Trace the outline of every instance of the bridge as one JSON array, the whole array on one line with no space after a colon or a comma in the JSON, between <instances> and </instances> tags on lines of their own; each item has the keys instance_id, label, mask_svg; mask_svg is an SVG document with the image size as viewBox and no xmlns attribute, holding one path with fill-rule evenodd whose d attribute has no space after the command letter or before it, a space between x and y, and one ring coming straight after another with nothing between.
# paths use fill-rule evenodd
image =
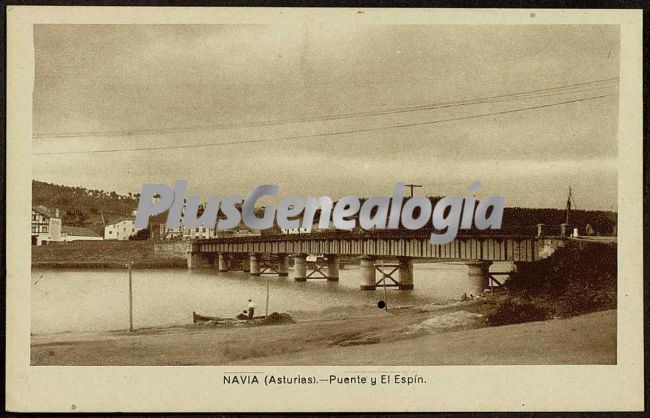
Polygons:
<instances>
[{"instance_id":1,"label":"bridge","mask_svg":"<svg viewBox=\"0 0 650 418\"><path fill-rule=\"evenodd\" d=\"M468 268L468 274L463 287L467 295L475 295L482 292L494 282L501 284L489 271L490 264L497 261L507 261L513 264L531 262L548 257L558 248L565 245L567 228L564 224L560 235L543 235L543 225L539 225L536 232L505 234L501 231L489 231L495 233L459 235L454 241L444 245L432 245L429 241L430 231L414 231L392 230L347 232L332 232L301 234L287 234L201 239L192 242L188 255L188 268L206 267L217 268L223 272L233 269L248 271L253 277L268 273L288 277L290 257L294 263L294 280L325 279L329 281L338 281L341 258L360 258L360 289L373 291L377 286L389 285L403 290L414 289L413 260L448 262L464 262ZM322 254L316 261L308 262L308 257Z\"/></svg>"}]
</instances>

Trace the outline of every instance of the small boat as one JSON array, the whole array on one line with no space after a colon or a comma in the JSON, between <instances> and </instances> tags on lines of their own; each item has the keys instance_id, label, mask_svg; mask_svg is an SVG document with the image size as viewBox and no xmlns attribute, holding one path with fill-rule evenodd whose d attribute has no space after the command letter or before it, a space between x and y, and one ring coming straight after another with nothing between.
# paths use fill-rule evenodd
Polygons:
<instances>
[{"instance_id":1,"label":"small boat","mask_svg":"<svg viewBox=\"0 0 650 418\"><path fill-rule=\"evenodd\" d=\"M212 321L216 321L223 320L223 318L207 316L202 315L198 314L195 312L193 312L193 323L198 323Z\"/></svg>"},{"instance_id":2,"label":"small boat","mask_svg":"<svg viewBox=\"0 0 650 418\"><path fill-rule=\"evenodd\" d=\"M213 322L220 322L224 323L239 321L246 321L251 320L247 317L244 317L242 313L236 318L226 318L207 316L198 314L193 311L193 323ZM256 316L252 319L264 319L264 316Z\"/></svg>"}]
</instances>

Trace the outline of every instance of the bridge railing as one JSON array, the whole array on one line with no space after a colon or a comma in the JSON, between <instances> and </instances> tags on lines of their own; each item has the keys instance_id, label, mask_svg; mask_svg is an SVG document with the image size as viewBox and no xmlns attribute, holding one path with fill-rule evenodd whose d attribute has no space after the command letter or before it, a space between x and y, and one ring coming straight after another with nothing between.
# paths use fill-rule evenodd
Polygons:
<instances>
[{"instance_id":1,"label":"bridge railing","mask_svg":"<svg viewBox=\"0 0 650 418\"><path fill-rule=\"evenodd\" d=\"M409 230L366 230L344 231L324 231L318 232L289 234L281 233L258 235L214 238L198 239L197 242L211 241L228 242L259 242L290 241L348 239L396 239L394 240L411 238L428 239L432 233L441 233L444 231L431 229ZM526 226L495 230L474 231L459 230L456 239L470 238L496 238L500 237L509 238L534 238L537 234L537 226Z\"/></svg>"}]
</instances>

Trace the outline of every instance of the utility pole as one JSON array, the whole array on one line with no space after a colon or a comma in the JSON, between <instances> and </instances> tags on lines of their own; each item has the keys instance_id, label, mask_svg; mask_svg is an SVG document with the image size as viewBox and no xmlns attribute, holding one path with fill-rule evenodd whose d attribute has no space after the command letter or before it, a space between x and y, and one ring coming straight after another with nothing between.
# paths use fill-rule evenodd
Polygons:
<instances>
[{"instance_id":1,"label":"utility pole","mask_svg":"<svg viewBox=\"0 0 650 418\"><path fill-rule=\"evenodd\" d=\"M267 274L266 279L266 305L265 314L265 318L268 317L268 313L269 297L269 278Z\"/></svg>"},{"instance_id":2,"label":"utility pole","mask_svg":"<svg viewBox=\"0 0 650 418\"><path fill-rule=\"evenodd\" d=\"M572 204L575 209L575 205L572 194L572 189L570 184L569 188L566 205L566 218L565 223L569 225L570 216L570 212L572 208Z\"/></svg>"},{"instance_id":3,"label":"utility pole","mask_svg":"<svg viewBox=\"0 0 650 418\"><path fill-rule=\"evenodd\" d=\"M133 333L133 313L132 292L132 261L130 261L127 265L128 268L129 282L129 331Z\"/></svg>"},{"instance_id":4,"label":"utility pole","mask_svg":"<svg viewBox=\"0 0 650 418\"><path fill-rule=\"evenodd\" d=\"M410 188L410 197L413 197L414 195L414 188L419 188L423 187L422 185L412 184L405 184L405 186Z\"/></svg>"}]
</instances>

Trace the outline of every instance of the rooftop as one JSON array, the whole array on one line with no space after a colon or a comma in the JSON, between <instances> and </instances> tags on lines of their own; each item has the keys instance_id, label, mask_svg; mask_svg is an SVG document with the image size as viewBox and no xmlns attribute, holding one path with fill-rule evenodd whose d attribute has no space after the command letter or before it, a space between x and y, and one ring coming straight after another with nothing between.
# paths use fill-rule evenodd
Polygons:
<instances>
[{"instance_id":1,"label":"rooftop","mask_svg":"<svg viewBox=\"0 0 650 418\"><path fill-rule=\"evenodd\" d=\"M50 212L48 208L43 206L33 206L32 209L37 212L46 217L51 218L59 218L54 213Z\"/></svg>"}]
</instances>

